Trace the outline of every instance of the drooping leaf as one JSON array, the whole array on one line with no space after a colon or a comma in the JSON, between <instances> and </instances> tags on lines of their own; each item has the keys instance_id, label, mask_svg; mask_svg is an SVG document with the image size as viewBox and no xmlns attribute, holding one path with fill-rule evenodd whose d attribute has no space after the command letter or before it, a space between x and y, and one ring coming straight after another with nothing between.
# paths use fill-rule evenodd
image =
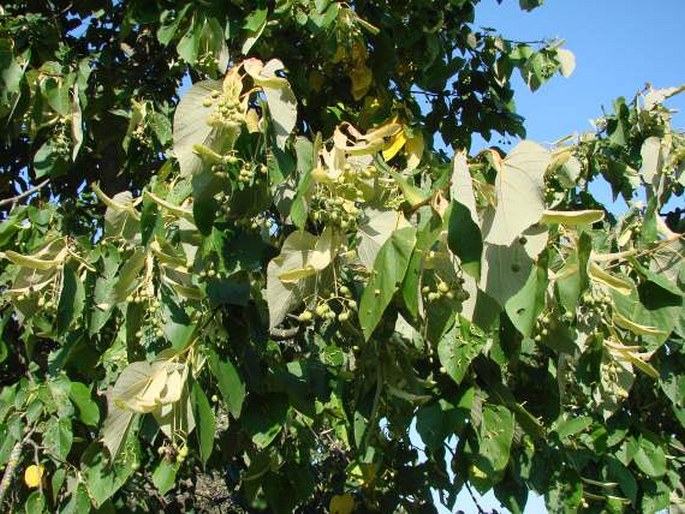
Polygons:
<instances>
[{"instance_id":1,"label":"drooping leaf","mask_svg":"<svg viewBox=\"0 0 685 514\"><path fill-rule=\"evenodd\" d=\"M57 330L59 334L63 334L79 317L83 310L85 302L85 290L82 279L77 275L77 271L74 266L65 266L63 273L62 289L57 310Z\"/></svg>"},{"instance_id":2,"label":"drooping leaf","mask_svg":"<svg viewBox=\"0 0 685 514\"><path fill-rule=\"evenodd\" d=\"M231 415L236 419L240 417L246 393L245 385L233 364L228 360L223 360L213 351L208 354L208 363L212 372L216 378L219 389Z\"/></svg>"},{"instance_id":3,"label":"drooping leaf","mask_svg":"<svg viewBox=\"0 0 685 514\"><path fill-rule=\"evenodd\" d=\"M408 267L410 257L416 241L416 229L412 227L407 227L395 231L380 249L375 260L371 277L362 295L359 310L359 318L365 338L369 339L381 319L384 312L402 283Z\"/></svg>"},{"instance_id":4,"label":"drooping leaf","mask_svg":"<svg viewBox=\"0 0 685 514\"><path fill-rule=\"evenodd\" d=\"M77 407L79 412L79 417L84 424L91 426L97 426L100 417L100 413L97 405L91 398L91 394L90 390L85 384L78 382L71 382L69 395L71 399Z\"/></svg>"},{"instance_id":5,"label":"drooping leaf","mask_svg":"<svg viewBox=\"0 0 685 514\"><path fill-rule=\"evenodd\" d=\"M173 146L174 154L179 163L181 173L185 176L189 176L201 171L203 166L202 158L196 154L192 148L196 145L202 145L215 150L221 137L217 130L208 124L208 119L212 111L206 104L206 100L211 97L212 92L221 92L223 87L222 81L206 80L195 84L183 95L174 115L173 130Z\"/></svg>"},{"instance_id":6,"label":"drooping leaf","mask_svg":"<svg viewBox=\"0 0 685 514\"><path fill-rule=\"evenodd\" d=\"M316 237L304 231L297 231L288 236L281 249L280 255L271 261L267 268L267 301L269 309L270 328L275 327L281 323L287 314L300 304L308 293L313 289L314 283L313 273L306 273L297 280L285 282L281 280L281 276L294 270L304 270L317 243Z\"/></svg>"},{"instance_id":7,"label":"drooping leaf","mask_svg":"<svg viewBox=\"0 0 685 514\"><path fill-rule=\"evenodd\" d=\"M401 212L390 210L382 211L378 211L374 209L370 209L365 212L367 222L360 224L358 234L360 241L357 248L358 255L360 260L365 267L371 271L377 255L383 245L391 236L394 231L409 226L409 224L404 217Z\"/></svg>"},{"instance_id":8,"label":"drooping leaf","mask_svg":"<svg viewBox=\"0 0 685 514\"><path fill-rule=\"evenodd\" d=\"M449 219L448 242L450 249L460 260L461 266L465 271L478 280L480 277L480 271L483 248L482 236L478 225L473 221L472 216L468 208L464 205L455 200L452 200Z\"/></svg>"},{"instance_id":9,"label":"drooping leaf","mask_svg":"<svg viewBox=\"0 0 685 514\"><path fill-rule=\"evenodd\" d=\"M533 263L526 253L524 248L518 241L514 241L511 245L505 246L486 244L481 265L481 289L494 299L502 306L513 296L522 289L528 279Z\"/></svg>"},{"instance_id":10,"label":"drooping leaf","mask_svg":"<svg viewBox=\"0 0 685 514\"><path fill-rule=\"evenodd\" d=\"M297 101L288 81L275 74L284 69L282 62L277 59L273 59L264 64L260 60L253 59L245 62L245 70L263 90L266 97L270 115L273 122L276 134L276 143L279 148L283 150L286 141L295 126L297 119Z\"/></svg>"},{"instance_id":11,"label":"drooping leaf","mask_svg":"<svg viewBox=\"0 0 685 514\"><path fill-rule=\"evenodd\" d=\"M544 212L544 173L551 160L550 152L537 144L529 141L521 141L502 162L498 170L495 187L497 196L497 207L492 224L485 238L488 243L507 246L526 229L535 223L539 222Z\"/></svg>"},{"instance_id":12,"label":"drooping leaf","mask_svg":"<svg viewBox=\"0 0 685 514\"><path fill-rule=\"evenodd\" d=\"M210 404L204 392L201 387L197 382L193 382L192 391L192 398L198 430L197 430L201 460L206 467L207 461L213 452L216 423L214 413Z\"/></svg>"}]
</instances>

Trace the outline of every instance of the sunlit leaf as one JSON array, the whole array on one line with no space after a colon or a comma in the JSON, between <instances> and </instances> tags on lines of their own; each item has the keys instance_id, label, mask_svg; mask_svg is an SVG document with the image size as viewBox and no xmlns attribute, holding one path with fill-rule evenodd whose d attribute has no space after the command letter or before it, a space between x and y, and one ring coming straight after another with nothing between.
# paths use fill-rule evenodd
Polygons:
<instances>
[{"instance_id":1,"label":"sunlit leaf","mask_svg":"<svg viewBox=\"0 0 685 514\"><path fill-rule=\"evenodd\" d=\"M521 141L508 155L502 162L497 174L496 183L497 207L492 224L485 238L490 244L508 245L527 228L540 221L544 211L544 173L551 160L550 152L537 144L529 141Z\"/></svg>"}]
</instances>

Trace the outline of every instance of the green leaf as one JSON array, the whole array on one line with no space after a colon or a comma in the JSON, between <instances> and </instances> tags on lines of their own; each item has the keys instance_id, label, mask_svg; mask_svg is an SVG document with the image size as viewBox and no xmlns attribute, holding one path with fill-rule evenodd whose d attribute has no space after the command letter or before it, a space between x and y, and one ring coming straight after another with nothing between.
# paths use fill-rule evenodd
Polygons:
<instances>
[{"instance_id":1,"label":"green leaf","mask_svg":"<svg viewBox=\"0 0 685 514\"><path fill-rule=\"evenodd\" d=\"M540 220L544 212L545 205L544 198L544 173L551 160L551 153L539 145L529 141L521 141L502 162L498 170L495 186L497 197L497 207L492 224L485 238L488 243L508 246L526 229Z\"/></svg>"},{"instance_id":2,"label":"green leaf","mask_svg":"<svg viewBox=\"0 0 685 514\"><path fill-rule=\"evenodd\" d=\"M75 490L71 493L70 500L60 512L60 514L79 514L90 511L91 506L86 487L79 483Z\"/></svg>"},{"instance_id":3,"label":"green leaf","mask_svg":"<svg viewBox=\"0 0 685 514\"><path fill-rule=\"evenodd\" d=\"M407 270L403 284L402 291L405 306L414 320L418 320L420 315L423 315L423 300L421 290L421 281L427 253L438 239L444 227L443 221L441 217L434 213L430 207L426 206L419 213L420 219L416 242Z\"/></svg>"},{"instance_id":4,"label":"green leaf","mask_svg":"<svg viewBox=\"0 0 685 514\"><path fill-rule=\"evenodd\" d=\"M54 418L50 418L43 433L43 443L47 451L62 460L66 460L71 448L73 441L73 437L71 421L65 418L60 419Z\"/></svg>"},{"instance_id":5,"label":"green leaf","mask_svg":"<svg viewBox=\"0 0 685 514\"><path fill-rule=\"evenodd\" d=\"M480 276L480 268L483 249L483 244L482 237L479 226L473 221L471 213L467 206L453 200L451 204L449 219L448 244L450 249L460 260L462 269L478 280Z\"/></svg>"},{"instance_id":6,"label":"green leaf","mask_svg":"<svg viewBox=\"0 0 685 514\"><path fill-rule=\"evenodd\" d=\"M131 435L126 438L126 450L114 461L110 460L99 444L93 443L88 446L81 459L81 474L87 487L89 496L96 508L100 507L119 490L134 472L132 464L140 462L140 448L135 435Z\"/></svg>"},{"instance_id":7,"label":"green leaf","mask_svg":"<svg viewBox=\"0 0 685 514\"><path fill-rule=\"evenodd\" d=\"M91 392L89 387L82 383L78 382L71 382L69 395L74 404L77 406L80 420L85 424L91 426L97 426L99 421L100 415L97 403L91 399Z\"/></svg>"},{"instance_id":8,"label":"green leaf","mask_svg":"<svg viewBox=\"0 0 685 514\"><path fill-rule=\"evenodd\" d=\"M154 111L150 116L150 121L149 122L152 129L159 142L165 147L173 138L172 124L167 116L159 112Z\"/></svg>"},{"instance_id":9,"label":"green leaf","mask_svg":"<svg viewBox=\"0 0 685 514\"><path fill-rule=\"evenodd\" d=\"M67 118L71 113L71 98L69 85L61 78L47 76L42 82L41 86L44 95L50 107L58 114Z\"/></svg>"},{"instance_id":10,"label":"green leaf","mask_svg":"<svg viewBox=\"0 0 685 514\"><path fill-rule=\"evenodd\" d=\"M478 453L473 460L475 466L488 476L488 479L496 481L495 477L504 471L509 461L510 451L514 433L515 421L513 414L504 406L487 404L483 407L482 420L478 432Z\"/></svg>"},{"instance_id":11,"label":"green leaf","mask_svg":"<svg viewBox=\"0 0 685 514\"><path fill-rule=\"evenodd\" d=\"M215 61L216 65L211 65L211 68L206 70L212 78L216 78L217 72L221 74L225 73L229 60L229 49L224 34L224 29L216 18L210 17L204 21L200 41L200 48L206 48Z\"/></svg>"},{"instance_id":12,"label":"green leaf","mask_svg":"<svg viewBox=\"0 0 685 514\"><path fill-rule=\"evenodd\" d=\"M524 514L528 496L528 489L519 476L515 475L510 466L507 470L505 478L494 486L494 492L497 499L513 514Z\"/></svg>"},{"instance_id":13,"label":"green leaf","mask_svg":"<svg viewBox=\"0 0 685 514\"><path fill-rule=\"evenodd\" d=\"M229 360L222 360L215 352L210 350L208 354L208 362L210 369L216 378L219 389L230 413L236 419L240 417L246 393L245 386L236 369Z\"/></svg>"},{"instance_id":14,"label":"green leaf","mask_svg":"<svg viewBox=\"0 0 685 514\"><path fill-rule=\"evenodd\" d=\"M642 472L653 478L658 478L662 476L666 473L666 457L662 447L655 442L652 437L640 436L637 449L633 457L634 462Z\"/></svg>"},{"instance_id":15,"label":"green leaf","mask_svg":"<svg viewBox=\"0 0 685 514\"><path fill-rule=\"evenodd\" d=\"M569 437L579 434L592 424L592 418L585 416L576 417L570 416L561 419L557 421L555 430L557 433L561 441Z\"/></svg>"},{"instance_id":16,"label":"green leaf","mask_svg":"<svg viewBox=\"0 0 685 514\"><path fill-rule=\"evenodd\" d=\"M385 310L403 281L416 240L416 229L412 227L408 227L396 230L382 246L376 257L371 277L362 295L359 310L359 317L365 339L369 339L380 321Z\"/></svg>"},{"instance_id":17,"label":"green leaf","mask_svg":"<svg viewBox=\"0 0 685 514\"><path fill-rule=\"evenodd\" d=\"M271 444L285 426L288 410L287 396L273 393L267 398L262 396L256 398L250 402L250 408L244 415L242 421L245 430L250 436L253 443L260 449L265 448Z\"/></svg>"},{"instance_id":18,"label":"green leaf","mask_svg":"<svg viewBox=\"0 0 685 514\"><path fill-rule=\"evenodd\" d=\"M26 514L41 514L46 511L46 500L41 490L38 490L31 493L26 499L24 505L24 509Z\"/></svg>"},{"instance_id":19,"label":"green leaf","mask_svg":"<svg viewBox=\"0 0 685 514\"><path fill-rule=\"evenodd\" d=\"M157 39L162 45L167 46L174 38L181 23L185 18L185 14L191 6L191 4L187 4L176 14L174 15L173 11L163 11L160 19L161 23L157 31Z\"/></svg>"},{"instance_id":20,"label":"green leaf","mask_svg":"<svg viewBox=\"0 0 685 514\"><path fill-rule=\"evenodd\" d=\"M202 26L197 16L193 16L192 22L186 32L179 41L176 47L178 55L190 65L194 65L198 58L200 43L200 39L202 32Z\"/></svg>"},{"instance_id":21,"label":"green leaf","mask_svg":"<svg viewBox=\"0 0 685 514\"><path fill-rule=\"evenodd\" d=\"M482 340L474 338L468 339L460 337L460 333L459 327L455 327L452 331L448 332L438 343L438 355L441 365L445 371L457 384L461 383L473 359L481 353L484 343Z\"/></svg>"},{"instance_id":22,"label":"green leaf","mask_svg":"<svg viewBox=\"0 0 685 514\"><path fill-rule=\"evenodd\" d=\"M550 488L545 494L545 504L550 514L565 514L571 512L578 512L583 498L583 486L578 473L567 468L564 468L556 477Z\"/></svg>"},{"instance_id":23,"label":"green leaf","mask_svg":"<svg viewBox=\"0 0 685 514\"><path fill-rule=\"evenodd\" d=\"M555 283L558 297L562 306L569 312L574 313L578 304L581 294L589 285L589 279L587 273L587 267L590 254L592 247L592 242L589 235L581 234L577 247L568 255L563 267L558 271Z\"/></svg>"},{"instance_id":24,"label":"green leaf","mask_svg":"<svg viewBox=\"0 0 685 514\"><path fill-rule=\"evenodd\" d=\"M531 337L537 319L544 309L545 305L545 295L547 287L547 273L545 269L540 266L533 266L525 284L518 292L508 299L505 305L505 309L512 323L520 333L527 337Z\"/></svg>"},{"instance_id":25,"label":"green leaf","mask_svg":"<svg viewBox=\"0 0 685 514\"><path fill-rule=\"evenodd\" d=\"M212 453L214 445L214 439L216 424L213 410L202 388L199 383L194 382L192 388L192 393L191 400L193 404L198 431L198 439L201 459L204 467Z\"/></svg>"},{"instance_id":26,"label":"green leaf","mask_svg":"<svg viewBox=\"0 0 685 514\"><path fill-rule=\"evenodd\" d=\"M63 275L62 289L58 306L56 321L58 334L64 334L74 321L78 319L83 310L85 302L85 290L83 281L77 274L77 267L70 265L64 266Z\"/></svg>"},{"instance_id":27,"label":"green leaf","mask_svg":"<svg viewBox=\"0 0 685 514\"><path fill-rule=\"evenodd\" d=\"M155 469L152 475L152 482L162 496L164 495L174 487L177 473L181 463L174 459L173 461L163 458Z\"/></svg>"},{"instance_id":28,"label":"green leaf","mask_svg":"<svg viewBox=\"0 0 685 514\"><path fill-rule=\"evenodd\" d=\"M107 306L115 305L126 300L134 291L137 285L137 278L145 263L146 254L142 249L137 249L123 264L120 269L118 274L119 278L110 293Z\"/></svg>"},{"instance_id":29,"label":"green leaf","mask_svg":"<svg viewBox=\"0 0 685 514\"><path fill-rule=\"evenodd\" d=\"M244 29L250 32L250 34L245 40L242 46L241 51L243 55L248 55L251 49L263 33L267 23L267 16L268 12L267 9L255 9L247 16L243 25Z\"/></svg>"},{"instance_id":30,"label":"green leaf","mask_svg":"<svg viewBox=\"0 0 685 514\"><path fill-rule=\"evenodd\" d=\"M540 6L544 3L544 0L519 0L519 4L521 9L528 11L530 11Z\"/></svg>"},{"instance_id":31,"label":"green leaf","mask_svg":"<svg viewBox=\"0 0 685 514\"><path fill-rule=\"evenodd\" d=\"M48 140L41 146L35 154L33 160L33 165L37 179L38 179L48 176L59 176L65 169L65 162L55 150L52 141Z\"/></svg>"},{"instance_id":32,"label":"green leaf","mask_svg":"<svg viewBox=\"0 0 685 514\"><path fill-rule=\"evenodd\" d=\"M486 244L483 256L481 276L481 288L502 306L506 305L507 301L523 288L527 281L534 263L526 253L525 247L515 240L510 246L503 246Z\"/></svg>"}]
</instances>

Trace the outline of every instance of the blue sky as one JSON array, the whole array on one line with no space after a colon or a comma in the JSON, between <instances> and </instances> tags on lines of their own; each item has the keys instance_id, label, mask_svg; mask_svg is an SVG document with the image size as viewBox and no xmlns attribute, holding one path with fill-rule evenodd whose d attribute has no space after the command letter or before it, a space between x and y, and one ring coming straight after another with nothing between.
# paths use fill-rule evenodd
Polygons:
<instances>
[{"instance_id":1,"label":"blue sky","mask_svg":"<svg viewBox=\"0 0 685 514\"><path fill-rule=\"evenodd\" d=\"M520 11L517 0L505 0L501 6L494 0L482 0L476 11L476 25L493 27L509 40L534 40L557 37L566 40L565 47L574 52L576 59L576 70L570 78L557 77L534 93L530 93L521 80L516 78L518 111L526 118L528 138L544 143L554 141L566 135L591 130L590 120L601 116L603 107L610 112L613 99L621 95L630 100L648 81L655 89L685 84L685 46L682 38L685 19L685 0L547 0L541 8L529 13ZM685 129L685 93L668 101L667 106L681 111L674 119L674 126ZM525 514L547 513L542 498L530 496ZM477 513L477 508L464 490L459 498L457 508L468 514ZM505 512L491 493L478 502L487 512L495 508L500 512ZM611 201L608 188L594 187L594 194L604 201Z\"/></svg>"},{"instance_id":2,"label":"blue sky","mask_svg":"<svg viewBox=\"0 0 685 514\"><path fill-rule=\"evenodd\" d=\"M685 83L685 73L682 36L685 19L685 0L547 0L543 6L529 13L521 11L516 0L506 0L499 6L495 0L482 0L477 9L476 25L494 27L509 39L528 40L558 37L566 41L565 47L573 51L576 57L576 70L570 78L557 77L534 93L530 93L518 78L517 105L519 112L526 117L528 137L541 142L552 141L564 135L591 129L587 120L601 116L601 106L610 111L612 100L620 95L630 99L649 81L656 89ZM671 99L669 106L685 111L685 95ZM685 126L685 117L682 113L675 118L679 127Z\"/></svg>"}]
</instances>

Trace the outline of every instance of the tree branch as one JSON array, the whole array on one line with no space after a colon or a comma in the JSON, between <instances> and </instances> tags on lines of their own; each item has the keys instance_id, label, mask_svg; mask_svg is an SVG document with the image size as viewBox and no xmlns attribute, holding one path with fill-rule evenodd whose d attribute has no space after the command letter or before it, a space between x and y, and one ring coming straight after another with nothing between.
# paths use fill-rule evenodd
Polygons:
<instances>
[{"instance_id":1,"label":"tree branch","mask_svg":"<svg viewBox=\"0 0 685 514\"><path fill-rule=\"evenodd\" d=\"M0 207L11 204L13 208L15 204L24 198L25 198L38 191L48 184L50 179L48 178L43 181L37 185L33 187L22 193L10 198L0 200Z\"/></svg>"},{"instance_id":2,"label":"tree branch","mask_svg":"<svg viewBox=\"0 0 685 514\"><path fill-rule=\"evenodd\" d=\"M3 501L11 483L17 467L20 461L22 450L24 445L30 438L34 431L32 428L21 441L17 441L12 449L1 481L0 482L0 506L2 506Z\"/></svg>"}]
</instances>

